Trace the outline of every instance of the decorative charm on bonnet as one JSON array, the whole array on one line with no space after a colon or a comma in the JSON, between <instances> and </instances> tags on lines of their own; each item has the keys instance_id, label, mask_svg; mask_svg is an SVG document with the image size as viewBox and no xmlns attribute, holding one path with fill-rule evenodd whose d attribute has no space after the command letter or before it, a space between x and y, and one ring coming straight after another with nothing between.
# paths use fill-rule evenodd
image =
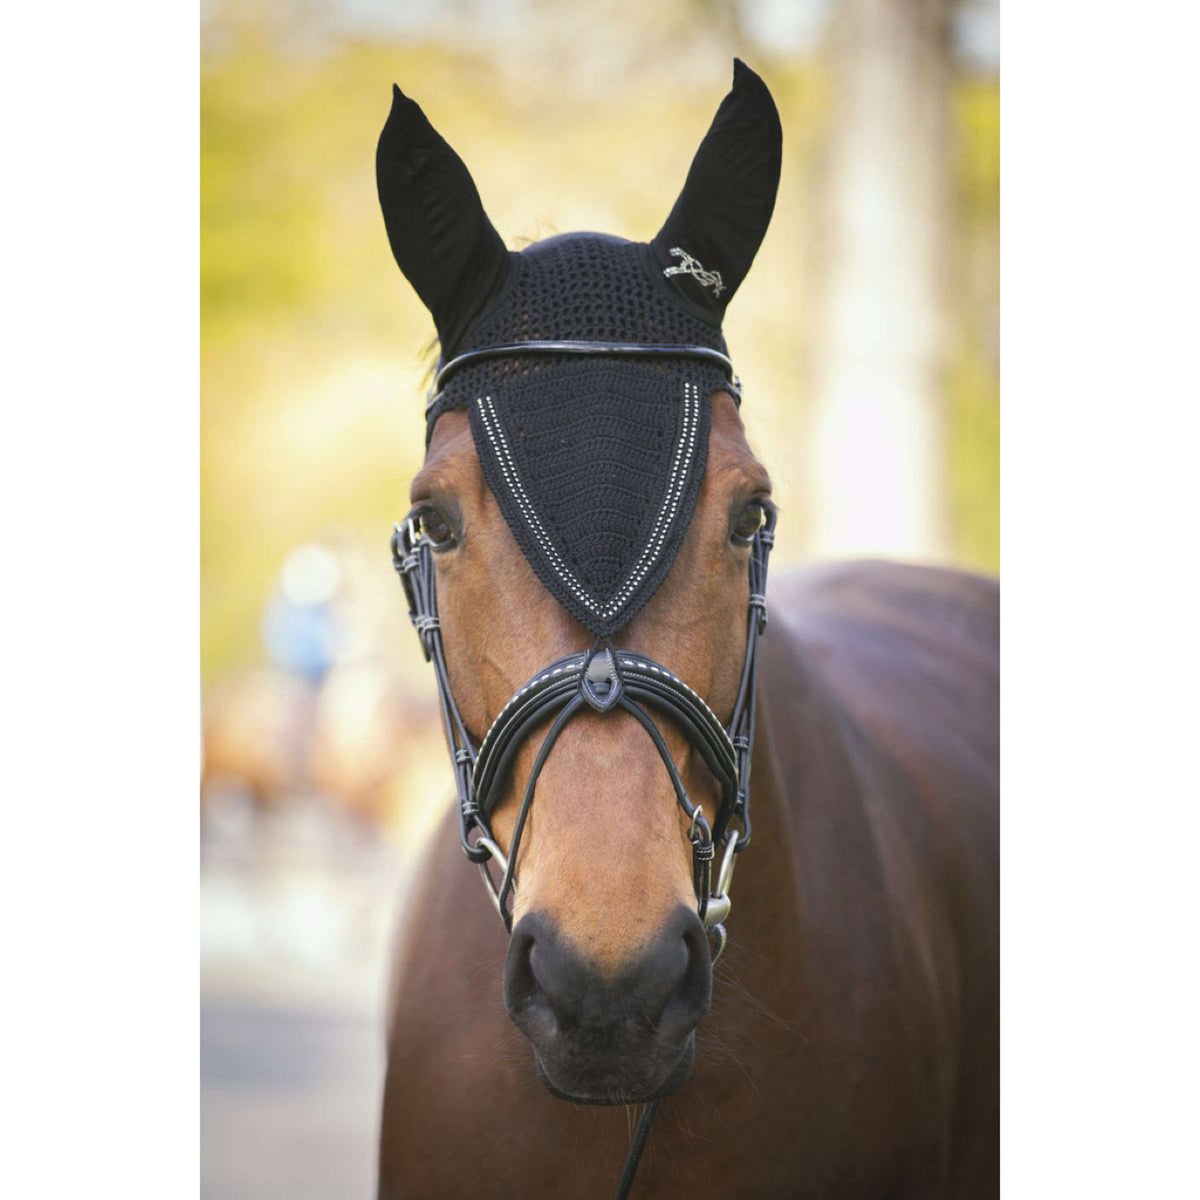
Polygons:
<instances>
[{"instance_id":1,"label":"decorative charm on bonnet","mask_svg":"<svg viewBox=\"0 0 1200 1200\"><path fill-rule=\"evenodd\" d=\"M377 150L378 187L388 235L397 262L435 318L443 355L426 411L427 441L442 413L466 409L483 474L521 550L546 588L595 638L593 646L546 666L509 700L481 741L466 728L452 694L443 650L431 549L411 519L395 531L392 551L426 655L434 664L457 785L463 848L480 869L506 926L521 838L542 766L563 727L581 707L632 714L655 744L689 824L698 909L721 953L734 858L750 839L749 785L758 638L765 627L765 582L774 526L773 509L755 539L751 558L746 657L731 723L725 728L699 695L667 668L611 641L657 590L672 566L694 512L707 461L713 393L741 394L720 328L726 306L747 273L771 217L779 177L781 136L776 108L762 80L737 60L733 83L693 161L683 190L660 233L647 244L594 233L567 234L509 253L491 224L464 164L399 88ZM492 837L489 821L516 751L531 731L554 717L534 761L506 856ZM651 710L677 723L719 783L721 800L712 821L690 800ZM717 887L713 890L712 865L718 843L725 847ZM492 859L503 874L498 884L486 870Z\"/></svg>"},{"instance_id":2,"label":"decorative charm on bonnet","mask_svg":"<svg viewBox=\"0 0 1200 1200\"><path fill-rule=\"evenodd\" d=\"M675 247L670 250L670 254L680 259L679 264L664 269L663 275L668 276L684 274L692 275L705 287L712 286L714 296L719 297L724 288L724 283L719 272L705 270L702 264L680 247Z\"/></svg>"}]
</instances>

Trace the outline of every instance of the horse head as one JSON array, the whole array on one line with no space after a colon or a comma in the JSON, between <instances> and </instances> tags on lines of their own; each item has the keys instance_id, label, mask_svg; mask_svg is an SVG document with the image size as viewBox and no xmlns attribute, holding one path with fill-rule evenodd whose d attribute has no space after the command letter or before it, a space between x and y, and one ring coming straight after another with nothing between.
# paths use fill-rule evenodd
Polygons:
<instances>
[{"instance_id":1,"label":"horse head","mask_svg":"<svg viewBox=\"0 0 1200 1200\"><path fill-rule=\"evenodd\" d=\"M579 1102L626 1103L656 1098L677 1088L690 1073L694 1030L709 1006L714 942L710 866L749 832L727 762L748 762L748 739L723 733L744 708L758 612L754 569L771 517L769 478L747 444L719 322L758 250L773 208L780 163L779 119L763 81L738 62L732 87L697 153L682 192L659 234L647 244L594 234L567 234L509 253L490 224L465 165L399 88L379 144L377 180L395 260L435 318L442 355L437 387L427 410L427 454L411 489L412 516L396 562L406 576L418 626L442 676L447 728L459 773L464 849L478 862L493 856L508 871L489 877L512 935L503 979L507 1011L532 1044L539 1076L554 1094ZM511 714L544 689L558 698L514 732ZM682 700L674 708L660 693L669 686Z\"/></svg>"}]
</instances>

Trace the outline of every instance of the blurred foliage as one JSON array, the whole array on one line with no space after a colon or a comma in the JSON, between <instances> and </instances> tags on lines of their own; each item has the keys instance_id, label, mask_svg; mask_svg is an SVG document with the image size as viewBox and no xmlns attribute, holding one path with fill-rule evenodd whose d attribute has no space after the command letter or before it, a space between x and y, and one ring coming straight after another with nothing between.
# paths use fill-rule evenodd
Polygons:
<instances>
[{"instance_id":1,"label":"blurred foliage","mask_svg":"<svg viewBox=\"0 0 1200 1200\"><path fill-rule=\"evenodd\" d=\"M1000 111L998 83L991 79L969 78L959 83L952 97L955 141L954 208L956 230L951 287L953 322L945 381L950 519L955 556L966 565L989 571L999 570L999 445L999 231Z\"/></svg>"},{"instance_id":2,"label":"blurred foliage","mask_svg":"<svg viewBox=\"0 0 1200 1200\"><path fill-rule=\"evenodd\" d=\"M201 109L202 475L202 663L206 679L259 659L259 615L288 549L334 530L377 548L380 577L391 573L386 544L391 522L406 512L407 486L423 455L422 407L432 323L393 265L374 195L374 150L396 80L419 101L468 163L494 222L511 246L558 230L597 229L645 239L655 232L678 192L696 146L728 85L729 37L680 47L680 22L663 19L635 47L663 69L632 70L619 60L590 75L561 55L545 55L533 75L507 47L422 35L423 41L328 32L296 17L307 9L239 3L205 13ZM804 492L790 451L804 435L813 320L811 222L828 107L828 85L820 60L773 59L754 49L753 62L770 79L788 137L779 200L760 266L725 323L753 403L745 409L750 435L774 474L784 510L802 511ZM994 346L998 179L998 92L994 82L971 81L956 93L957 260L967 266L956 278L954 353L946 375L956 556L992 568L997 562L998 385ZM803 520L782 523L781 558L802 555ZM619 45L614 29L590 48Z\"/></svg>"}]
</instances>

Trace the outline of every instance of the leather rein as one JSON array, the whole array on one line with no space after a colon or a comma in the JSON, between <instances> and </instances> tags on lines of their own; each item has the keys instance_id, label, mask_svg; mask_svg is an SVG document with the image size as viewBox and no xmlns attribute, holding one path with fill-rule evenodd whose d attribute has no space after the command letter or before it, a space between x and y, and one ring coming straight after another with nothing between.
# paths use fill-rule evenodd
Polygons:
<instances>
[{"instance_id":1,"label":"leather rein","mask_svg":"<svg viewBox=\"0 0 1200 1200\"><path fill-rule=\"evenodd\" d=\"M765 597L768 561L774 538L776 511L767 505L764 522L751 543L746 649L737 696L728 726L724 726L702 698L673 672L645 655L613 646L610 638L548 664L511 696L478 744L465 725L450 685L438 612L432 542L419 531L413 514L394 528L391 541L393 559L425 657L434 667L442 719L455 777L460 841L466 857L478 866L492 903L511 934L513 919L510 902L517 885L515 874L520 844L540 773L563 728L579 711L627 712L640 724L659 752L678 803L688 818L697 909L708 931L714 965L728 940L724 923L731 909L730 888L737 857L751 842L750 775L755 722L758 642L767 625ZM437 373L436 389L460 366L498 355L577 354L697 358L725 365L735 395L741 393L728 358L704 346L544 341L497 346L467 352L446 363ZM721 798L712 823L689 797L654 716L674 720L720 784ZM491 834L490 816L502 795L513 758L534 729L552 717L523 793L507 856ZM620 1200L628 1194L657 1104L653 1101L644 1108L615 1196ZM713 865L718 845L723 849L714 887ZM499 879L488 869L494 861Z\"/></svg>"}]
</instances>

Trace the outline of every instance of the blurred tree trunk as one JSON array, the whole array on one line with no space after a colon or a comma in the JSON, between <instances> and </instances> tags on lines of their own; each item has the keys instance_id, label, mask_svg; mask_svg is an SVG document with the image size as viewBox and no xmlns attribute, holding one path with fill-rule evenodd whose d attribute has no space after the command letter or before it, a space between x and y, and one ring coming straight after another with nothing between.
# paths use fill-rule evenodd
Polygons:
<instances>
[{"instance_id":1,"label":"blurred tree trunk","mask_svg":"<svg viewBox=\"0 0 1200 1200\"><path fill-rule=\"evenodd\" d=\"M940 376L945 324L942 261L947 238L949 39L950 0L843 0L833 27L833 103L828 170L821 210L823 335L818 341L813 453L815 552L823 554L869 553L926 558L944 553L946 511L941 426Z\"/></svg>"}]
</instances>

